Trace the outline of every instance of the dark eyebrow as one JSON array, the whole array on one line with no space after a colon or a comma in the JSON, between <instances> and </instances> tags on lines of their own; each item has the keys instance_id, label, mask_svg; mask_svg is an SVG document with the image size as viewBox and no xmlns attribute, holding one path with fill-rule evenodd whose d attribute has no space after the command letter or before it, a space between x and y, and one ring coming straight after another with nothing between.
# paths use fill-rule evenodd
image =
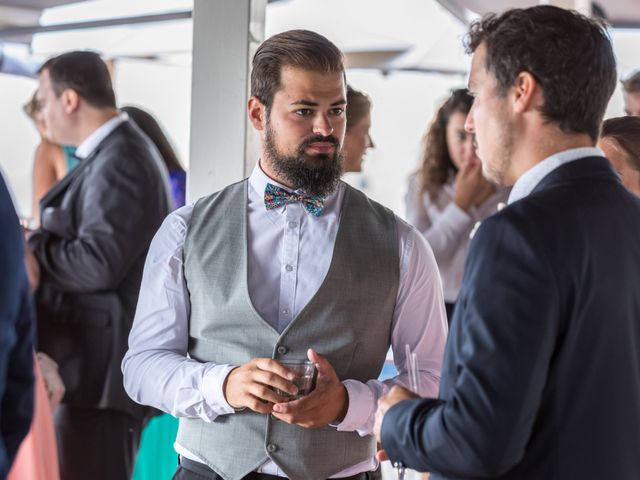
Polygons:
<instances>
[{"instance_id":1,"label":"dark eyebrow","mask_svg":"<svg viewBox=\"0 0 640 480\"><path fill-rule=\"evenodd\" d=\"M317 107L319 104L315 102L309 100L301 99L290 103L290 105L301 105L313 107ZM344 105L347 103L345 98L341 98L331 104L332 108L334 106Z\"/></svg>"}]
</instances>

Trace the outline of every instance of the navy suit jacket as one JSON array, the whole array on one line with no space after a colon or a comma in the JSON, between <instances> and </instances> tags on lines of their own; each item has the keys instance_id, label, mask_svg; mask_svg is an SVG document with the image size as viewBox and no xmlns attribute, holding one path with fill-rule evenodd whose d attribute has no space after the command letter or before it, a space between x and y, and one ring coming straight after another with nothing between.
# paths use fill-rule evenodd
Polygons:
<instances>
[{"instance_id":1,"label":"navy suit jacket","mask_svg":"<svg viewBox=\"0 0 640 480\"><path fill-rule=\"evenodd\" d=\"M591 157L570 162L549 173L531 194L484 221L471 243L461 292L456 306L445 354L439 398L400 402L389 410L383 422L382 443L391 458L421 471L431 471L433 479L596 479L637 480L640 476L640 201L624 188L605 158Z\"/></svg>"},{"instance_id":2,"label":"navy suit jacket","mask_svg":"<svg viewBox=\"0 0 640 480\"><path fill-rule=\"evenodd\" d=\"M33 412L33 322L33 311L29 287L24 266L24 251L19 222L5 184L0 175L0 478L5 479L20 444L29 430Z\"/></svg>"}]
</instances>

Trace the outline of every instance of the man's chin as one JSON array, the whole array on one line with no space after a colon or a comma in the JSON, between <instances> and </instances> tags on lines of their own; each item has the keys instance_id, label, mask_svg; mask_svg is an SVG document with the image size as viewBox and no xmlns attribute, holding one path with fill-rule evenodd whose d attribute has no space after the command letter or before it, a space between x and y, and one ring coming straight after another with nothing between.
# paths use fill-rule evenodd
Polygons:
<instances>
[{"instance_id":1,"label":"man's chin","mask_svg":"<svg viewBox=\"0 0 640 480\"><path fill-rule=\"evenodd\" d=\"M327 164L327 162L335 160L333 154L323 154L325 153L309 154L305 153L305 155L301 157L301 161L306 165L314 167L319 167Z\"/></svg>"}]
</instances>

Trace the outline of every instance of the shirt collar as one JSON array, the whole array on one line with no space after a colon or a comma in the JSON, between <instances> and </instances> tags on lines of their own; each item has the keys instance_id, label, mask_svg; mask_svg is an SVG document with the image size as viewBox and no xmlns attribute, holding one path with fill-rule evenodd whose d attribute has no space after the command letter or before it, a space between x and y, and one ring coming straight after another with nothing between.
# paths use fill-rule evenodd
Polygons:
<instances>
[{"instance_id":1,"label":"shirt collar","mask_svg":"<svg viewBox=\"0 0 640 480\"><path fill-rule=\"evenodd\" d=\"M81 159L87 158L104 139L111 133L122 123L128 119L127 113L120 113L107 121L98 128L81 143L76 150L74 155Z\"/></svg>"},{"instance_id":2,"label":"shirt collar","mask_svg":"<svg viewBox=\"0 0 640 480\"><path fill-rule=\"evenodd\" d=\"M510 204L529 195L544 177L557 168L567 163L583 158L597 156L604 156L603 152L598 148L594 147L580 147L567 150L553 154L526 171L516 182L513 187L509 196L508 203Z\"/></svg>"},{"instance_id":3,"label":"shirt collar","mask_svg":"<svg viewBox=\"0 0 640 480\"><path fill-rule=\"evenodd\" d=\"M266 174L261 167L260 160L257 161L249 178L249 182L256 192L262 196L264 194L267 184L270 183L281 188L285 189L287 191L291 192L292 190L284 185L273 179Z\"/></svg>"}]
</instances>

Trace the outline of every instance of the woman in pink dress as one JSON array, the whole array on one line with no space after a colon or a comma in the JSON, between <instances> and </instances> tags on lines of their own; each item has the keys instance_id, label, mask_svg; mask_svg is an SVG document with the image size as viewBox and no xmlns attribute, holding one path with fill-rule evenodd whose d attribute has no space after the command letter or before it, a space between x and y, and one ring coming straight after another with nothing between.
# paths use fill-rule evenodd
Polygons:
<instances>
[{"instance_id":1,"label":"woman in pink dress","mask_svg":"<svg viewBox=\"0 0 640 480\"><path fill-rule=\"evenodd\" d=\"M56 443L52 417L52 411L61 399L64 393L64 388L57 372L57 366L54 361L44 354L39 353L34 363L35 371L35 391L34 414L30 432L21 445L12 467L9 473L8 480L59 480L59 472Z\"/></svg>"}]
</instances>

